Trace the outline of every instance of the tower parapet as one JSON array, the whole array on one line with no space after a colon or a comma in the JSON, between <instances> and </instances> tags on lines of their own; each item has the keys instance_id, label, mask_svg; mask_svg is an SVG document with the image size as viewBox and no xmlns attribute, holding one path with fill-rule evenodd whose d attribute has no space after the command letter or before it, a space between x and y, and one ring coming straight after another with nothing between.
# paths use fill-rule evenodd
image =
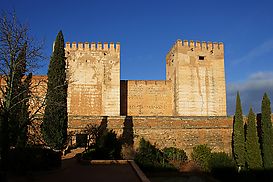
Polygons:
<instances>
[{"instance_id":1,"label":"tower parapet","mask_svg":"<svg viewBox=\"0 0 273 182\"><path fill-rule=\"evenodd\" d=\"M77 42L79 43L74 42L70 43L71 42L66 42L65 47L65 48L67 51L76 50L91 51L89 50L98 51L114 51L119 52L120 50L120 44L118 41L115 45L113 42L109 43L105 42L103 44L100 42L97 43L93 42L90 44L89 42L81 43L83 42ZM90 46L91 45L91 48Z\"/></svg>"},{"instance_id":2,"label":"tower parapet","mask_svg":"<svg viewBox=\"0 0 273 182\"><path fill-rule=\"evenodd\" d=\"M202 41L202 44L201 42L197 40L198 41L189 40L191 41L185 40L181 41L183 40L178 39L169 51L167 55L167 57L168 57L170 53L174 51L176 49L182 49L188 51L186 50L194 51L194 49L198 50L207 51L212 51L212 50L219 54L223 54L224 48L224 44L221 42L216 42L212 43L211 41L205 42L207 41Z\"/></svg>"}]
</instances>

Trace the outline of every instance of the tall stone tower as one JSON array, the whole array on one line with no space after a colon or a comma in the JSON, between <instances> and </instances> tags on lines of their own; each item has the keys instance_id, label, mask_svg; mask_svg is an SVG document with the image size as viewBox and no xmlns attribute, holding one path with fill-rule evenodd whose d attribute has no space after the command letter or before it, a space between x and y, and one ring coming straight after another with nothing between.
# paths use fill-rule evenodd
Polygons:
<instances>
[{"instance_id":1,"label":"tall stone tower","mask_svg":"<svg viewBox=\"0 0 273 182\"><path fill-rule=\"evenodd\" d=\"M88 42L84 43L78 43L73 42L72 46L68 41L65 48L67 60L67 74L69 79L68 90L68 114L76 116L116 116L120 115L120 44L109 43L93 43L89 44Z\"/></svg>"},{"instance_id":2,"label":"tall stone tower","mask_svg":"<svg viewBox=\"0 0 273 182\"><path fill-rule=\"evenodd\" d=\"M183 40L185 41L178 40L166 56L166 80L172 80L174 93L174 98L173 111L175 116L226 116L226 90L225 83L224 60L224 48L223 43L202 42L196 41L198 42Z\"/></svg>"}]
</instances>

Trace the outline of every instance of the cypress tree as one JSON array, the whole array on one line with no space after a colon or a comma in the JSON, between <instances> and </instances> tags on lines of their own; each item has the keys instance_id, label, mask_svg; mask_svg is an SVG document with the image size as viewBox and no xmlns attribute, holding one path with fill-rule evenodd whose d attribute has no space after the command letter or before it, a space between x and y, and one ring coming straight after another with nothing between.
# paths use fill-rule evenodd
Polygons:
<instances>
[{"instance_id":1,"label":"cypress tree","mask_svg":"<svg viewBox=\"0 0 273 182\"><path fill-rule=\"evenodd\" d=\"M237 166L242 167L246 166L245 165L245 142L244 125L242 111L241 103L240 98L239 92L237 92L236 105L236 110L233 122L233 156L236 162Z\"/></svg>"},{"instance_id":2,"label":"cypress tree","mask_svg":"<svg viewBox=\"0 0 273 182\"><path fill-rule=\"evenodd\" d=\"M246 162L249 169L261 169L262 167L262 161L261 152L260 148L258 135L257 132L257 128L255 120L255 115L251 107L249 111L248 118L246 128Z\"/></svg>"},{"instance_id":3,"label":"cypress tree","mask_svg":"<svg viewBox=\"0 0 273 182\"><path fill-rule=\"evenodd\" d=\"M25 147L27 143L28 139L27 135L28 133L28 125L30 125L30 121L29 114L30 113L29 108L29 100L31 96L31 92L30 89L32 77L32 73L29 73L29 74L23 82L21 86L22 94L21 93L21 98L20 109L18 113L19 114L18 121L19 128L17 142L16 146L19 147Z\"/></svg>"},{"instance_id":4,"label":"cypress tree","mask_svg":"<svg viewBox=\"0 0 273 182\"><path fill-rule=\"evenodd\" d=\"M57 36L55 41L53 53L51 57L48 72L47 94L46 97L46 105L45 110L42 127L42 131L43 137L48 146L58 150L62 149L66 141L67 135L67 124L68 120L67 111L67 86L65 66L65 61L64 40L63 35L61 31L60 31Z\"/></svg>"},{"instance_id":5,"label":"cypress tree","mask_svg":"<svg viewBox=\"0 0 273 182\"><path fill-rule=\"evenodd\" d=\"M262 151L263 165L265 169L273 169L273 133L271 117L271 112L270 101L266 93L265 93L263 97L261 111L261 147Z\"/></svg>"},{"instance_id":6,"label":"cypress tree","mask_svg":"<svg viewBox=\"0 0 273 182\"><path fill-rule=\"evenodd\" d=\"M23 78L26 74L27 69L26 67L27 61L26 59L27 45L26 41L20 50L17 58L14 61L12 65L13 71L10 76L9 80L12 87L10 88L11 92L11 104L12 108L10 111L9 124L10 146L17 146L20 142L20 147L24 147L27 142L27 125L29 124L28 119L29 121L28 101L30 96L30 91L29 89L31 81L32 76L31 72L23 82Z\"/></svg>"}]
</instances>

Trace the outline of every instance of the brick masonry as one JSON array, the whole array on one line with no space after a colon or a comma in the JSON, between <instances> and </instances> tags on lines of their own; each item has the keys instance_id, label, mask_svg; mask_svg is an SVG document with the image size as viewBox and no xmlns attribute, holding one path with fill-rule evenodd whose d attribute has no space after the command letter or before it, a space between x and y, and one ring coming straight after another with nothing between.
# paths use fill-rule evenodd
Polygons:
<instances>
[{"instance_id":1,"label":"brick masonry","mask_svg":"<svg viewBox=\"0 0 273 182\"><path fill-rule=\"evenodd\" d=\"M170 147L175 147L183 149L189 154L191 153L193 147L199 144L206 144L211 147L215 151L224 151L230 153L231 151L232 122L232 117L166 117L162 116L154 117L145 117L138 116L134 117L130 117L130 122L132 122L132 129L134 136L134 145L136 149L138 147L139 141L142 137L154 144L159 148ZM69 119L69 131L75 133L81 133L83 128L84 128L89 124L95 124L100 125L103 119L107 121L107 127L114 130L120 137L123 134L126 117L119 116L119 117L71 117Z\"/></svg>"}]
</instances>

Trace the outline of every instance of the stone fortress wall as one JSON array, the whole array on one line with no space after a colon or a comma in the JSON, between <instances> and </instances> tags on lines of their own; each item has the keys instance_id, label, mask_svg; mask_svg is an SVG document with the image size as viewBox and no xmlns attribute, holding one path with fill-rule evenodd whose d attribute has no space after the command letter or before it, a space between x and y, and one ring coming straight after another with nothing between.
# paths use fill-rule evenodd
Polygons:
<instances>
[{"instance_id":1,"label":"stone fortress wall","mask_svg":"<svg viewBox=\"0 0 273 182\"><path fill-rule=\"evenodd\" d=\"M121 116L112 116L106 117L96 116L86 116L82 117L78 116L69 116L69 124L70 132L77 133L81 133L87 124L95 124L100 125L103 123L107 123L107 128L115 131L118 136L123 136L126 131L131 130L134 136L134 147L137 148L141 138L144 138L154 144L159 148L170 147L175 147L184 149L189 157L194 146L201 144L207 144L214 151L223 151L231 154L232 121L232 117L185 117L163 116L135 116L131 117ZM74 142L77 140L74 137Z\"/></svg>"},{"instance_id":2,"label":"stone fortress wall","mask_svg":"<svg viewBox=\"0 0 273 182\"><path fill-rule=\"evenodd\" d=\"M120 81L120 44L108 43L77 43L66 43L66 53L69 79L68 96L68 109L69 115L98 116L118 116L122 115L135 116L226 116L226 95L224 65L224 49L222 43L201 42L185 41L178 40L171 49L166 57L166 80L138 80Z\"/></svg>"},{"instance_id":3,"label":"stone fortress wall","mask_svg":"<svg viewBox=\"0 0 273 182\"><path fill-rule=\"evenodd\" d=\"M173 94L172 83L171 81L149 80L130 80L126 81L122 80L121 83L121 115L126 116L173 116Z\"/></svg>"},{"instance_id":4,"label":"stone fortress wall","mask_svg":"<svg viewBox=\"0 0 273 182\"><path fill-rule=\"evenodd\" d=\"M142 137L161 148L173 146L184 149L189 153L195 145L202 144L207 144L215 151L220 151L231 152L232 118L226 117L226 97L224 63L224 48L222 43L184 41L178 40L170 50L166 57L166 80L120 80L120 44L106 43L67 43L65 48L67 60L69 81L68 94L69 131L75 133L81 133L88 124L100 124L106 121L108 129L112 129L119 135L123 134L125 125L129 124L133 132L135 147L137 147L138 140Z\"/></svg>"}]
</instances>

